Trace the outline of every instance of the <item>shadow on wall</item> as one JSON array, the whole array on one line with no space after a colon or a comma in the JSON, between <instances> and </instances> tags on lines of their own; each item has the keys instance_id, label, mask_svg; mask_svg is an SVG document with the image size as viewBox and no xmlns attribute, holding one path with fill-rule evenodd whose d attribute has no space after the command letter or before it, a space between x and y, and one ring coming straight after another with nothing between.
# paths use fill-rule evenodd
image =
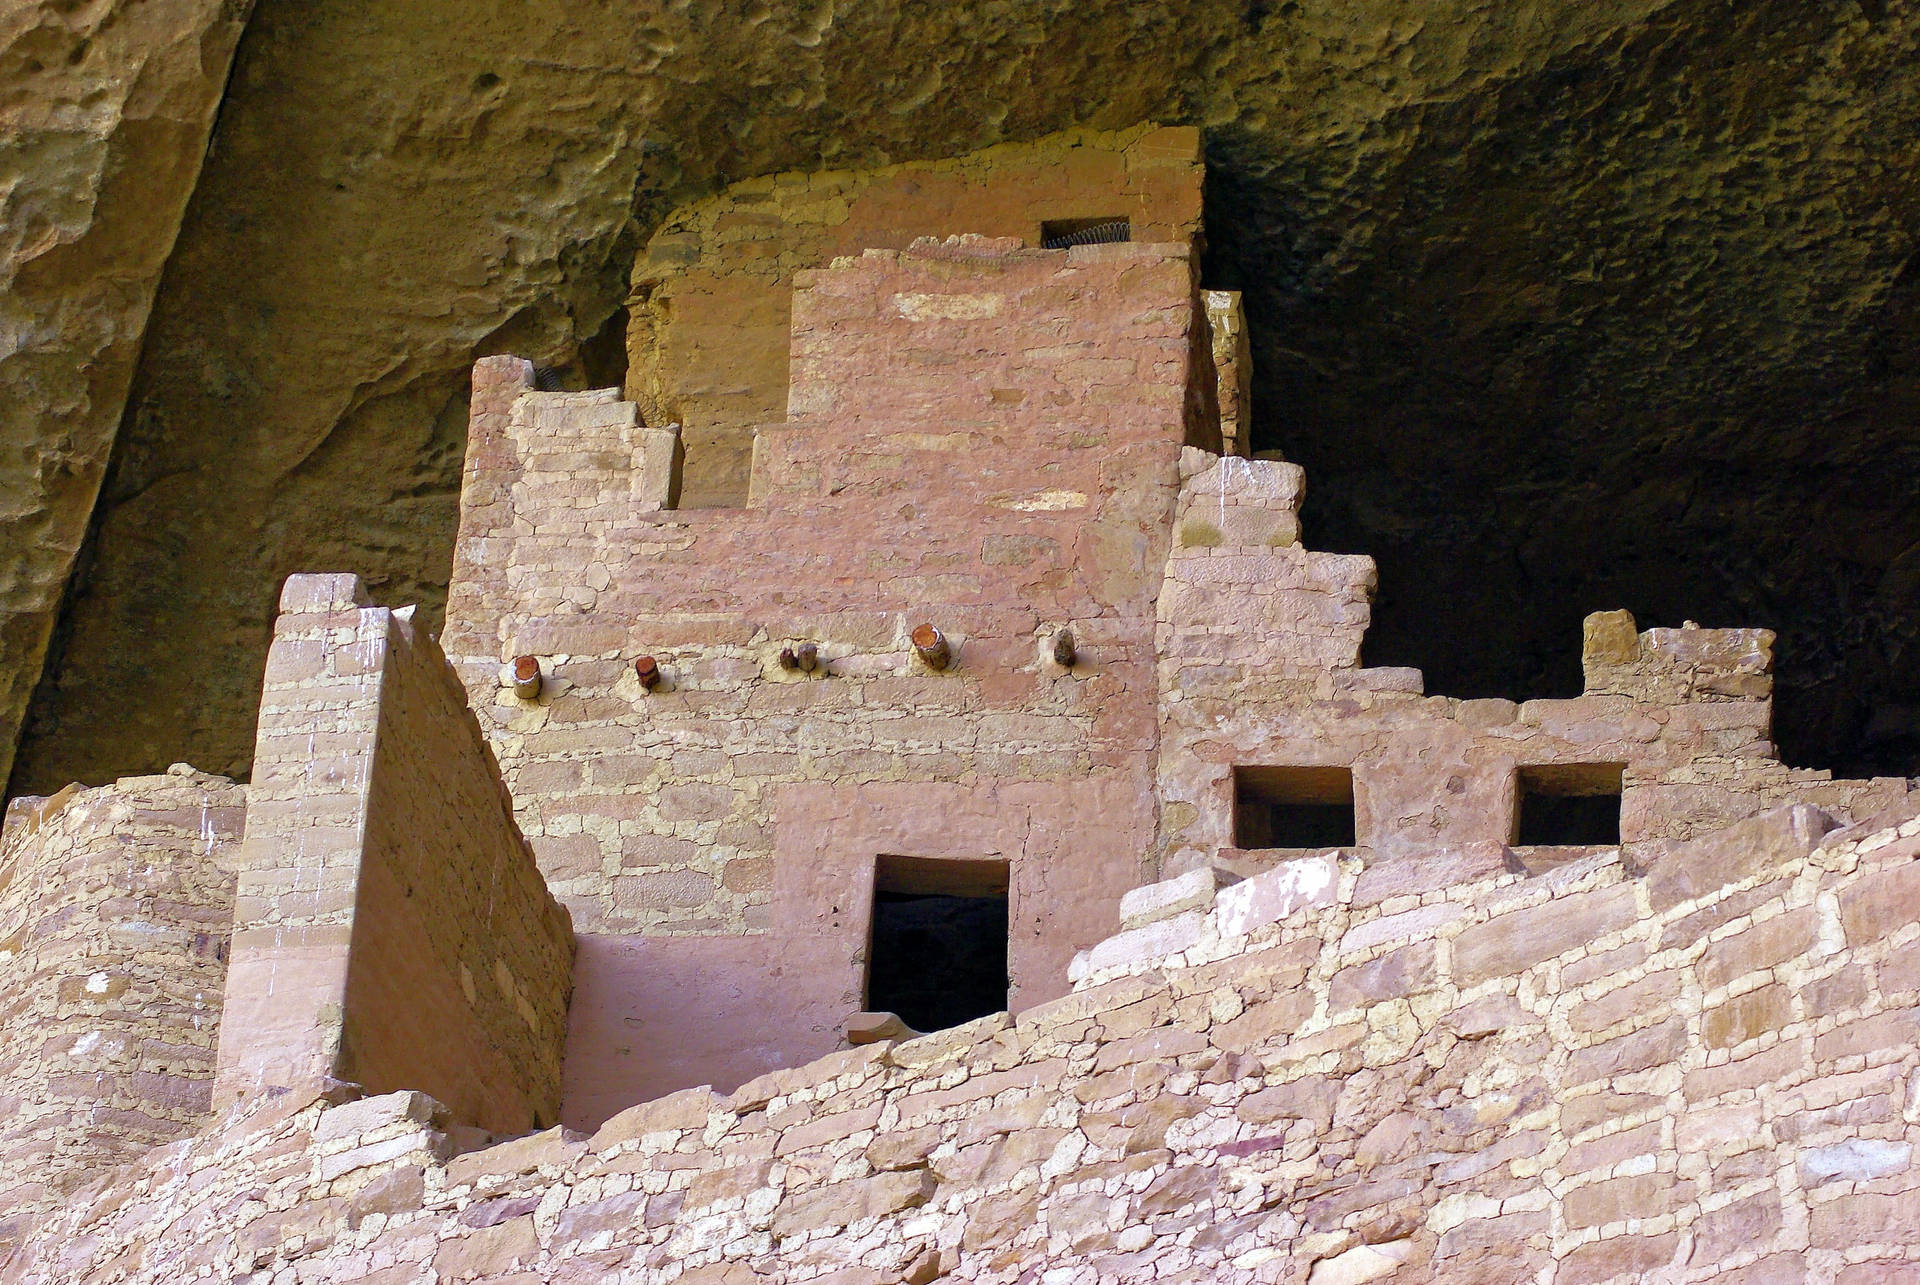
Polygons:
<instances>
[{"instance_id":1,"label":"shadow on wall","mask_svg":"<svg viewBox=\"0 0 1920 1285\"><path fill-rule=\"evenodd\" d=\"M1480 192L1450 158L1469 125L1440 118L1373 196L1408 209L1390 222L1326 206L1337 181L1311 165L1253 173L1233 135L1209 136L1207 285L1244 291L1254 361L1253 446L1304 464L1312 481L1302 518L1312 548L1372 554L1381 570L1366 663L1423 668L1431 691L1462 697L1559 697L1579 694L1578 627L1588 612L1626 607L1648 626L1771 627L1781 638L1775 736L1786 761L1853 775L1920 774L1920 592L1920 455L1909 431L1920 397L1913 360L1880 360L1920 324L1910 272L1838 347L1809 339L1806 352L1756 343L1739 309L1770 317L1777 303L1711 268L1712 298L1680 292L1699 266L1658 240L1665 235L1708 237L1677 212L1642 227L1600 224L1569 195L1543 197L1525 156L1567 153L1567 140L1522 113L1502 113L1504 140L1518 155L1506 186ZM1578 254L1604 264L1648 259L1676 275L1627 298L1579 271ZM1807 294L1822 298L1853 266L1814 257L1803 265ZM1590 139L1596 174L1625 137ZM1326 228L1380 229L1335 240Z\"/></svg>"}]
</instances>

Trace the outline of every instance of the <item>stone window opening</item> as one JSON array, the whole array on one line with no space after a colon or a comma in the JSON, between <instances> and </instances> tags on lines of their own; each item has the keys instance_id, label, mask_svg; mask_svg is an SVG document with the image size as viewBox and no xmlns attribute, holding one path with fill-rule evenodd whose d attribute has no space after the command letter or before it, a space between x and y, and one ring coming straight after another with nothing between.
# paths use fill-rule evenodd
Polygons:
<instances>
[{"instance_id":1,"label":"stone window opening","mask_svg":"<svg viewBox=\"0 0 1920 1285\"><path fill-rule=\"evenodd\" d=\"M892 1012L915 1031L936 1031L1008 1009L1008 917L1009 863L1004 860L935 859L881 855L876 860L867 972L866 1008L874 1012Z\"/></svg>"},{"instance_id":2,"label":"stone window opening","mask_svg":"<svg viewBox=\"0 0 1920 1285\"><path fill-rule=\"evenodd\" d=\"M1041 249L1065 249L1076 245L1131 242L1130 219L1123 215L1106 215L1093 217L1043 221L1041 225Z\"/></svg>"},{"instance_id":3,"label":"stone window opening","mask_svg":"<svg viewBox=\"0 0 1920 1285\"><path fill-rule=\"evenodd\" d=\"M1517 846L1619 846L1623 765L1618 763L1578 763L1528 766L1517 768L1512 842Z\"/></svg>"},{"instance_id":4,"label":"stone window opening","mask_svg":"<svg viewBox=\"0 0 1920 1285\"><path fill-rule=\"evenodd\" d=\"M1352 847L1357 843L1352 772L1350 768L1322 766L1242 766L1234 768L1234 846L1243 849L1319 849Z\"/></svg>"}]
</instances>

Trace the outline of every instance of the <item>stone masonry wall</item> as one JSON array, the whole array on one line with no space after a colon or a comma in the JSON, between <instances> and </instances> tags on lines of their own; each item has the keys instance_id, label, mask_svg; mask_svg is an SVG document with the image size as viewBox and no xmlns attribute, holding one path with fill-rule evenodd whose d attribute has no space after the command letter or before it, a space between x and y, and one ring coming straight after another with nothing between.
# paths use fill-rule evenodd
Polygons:
<instances>
[{"instance_id":1,"label":"stone masonry wall","mask_svg":"<svg viewBox=\"0 0 1920 1285\"><path fill-rule=\"evenodd\" d=\"M503 766L519 822L583 937L569 1063L568 1122L591 1125L648 1094L700 1082L730 1083L840 1047L844 1019L864 1006L865 950L877 856L1006 860L1010 869L1012 1003L1017 1008L1058 995L1071 954L1100 937L1122 893L1139 882L1153 831L1153 627L1197 347L1207 353L1192 256L1185 245L1096 245L1055 252L972 238L869 253L799 277L794 298L792 419L759 428L751 505L733 509L664 510L654 466L623 433L632 413L595 395L533 392L524 363L501 357L480 363L446 641ZM522 701L499 683L503 662L534 654L551 680L538 702ZM921 621L945 631L955 663L940 673L916 659L907 635ZM804 642L819 649L814 673L782 668L779 653ZM632 668L642 655L657 660L664 678L649 692ZM1056 664L1052 644L1063 629L1076 640L1076 664Z\"/></svg>"},{"instance_id":2,"label":"stone masonry wall","mask_svg":"<svg viewBox=\"0 0 1920 1285\"><path fill-rule=\"evenodd\" d=\"M408 614L363 606L363 590L353 576L294 576L287 581L268 665L236 918L234 957L220 1052L219 1099L225 1103L261 1090L345 1079L379 1088L422 1088L440 1096L463 1122L509 1133L559 1118L559 1069L574 946L565 912L546 892L461 686L433 640L414 630Z\"/></svg>"},{"instance_id":3,"label":"stone masonry wall","mask_svg":"<svg viewBox=\"0 0 1920 1285\"><path fill-rule=\"evenodd\" d=\"M1380 853L1514 841L1517 768L1544 765L1623 764L1620 836L1638 860L1651 860L1659 845L1712 831L1791 799L1814 803L1844 818L1863 818L1904 804L1910 785L1903 778L1835 782L1827 772L1789 769L1777 761L1771 742L1771 632L1690 627L1639 632L1624 611L1591 617L1583 647L1588 691L1573 699L1465 700L1426 695L1418 669L1364 667L1361 654L1376 574L1370 557L1309 551L1301 545L1297 511L1305 480L1298 466L1278 461L1220 458L1189 449L1159 612L1161 850L1169 872L1222 858L1245 866L1273 858L1233 849L1234 766L1326 766L1352 769L1357 844ZM1515 859L1546 862L1565 854L1522 851Z\"/></svg>"},{"instance_id":4,"label":"stone masonry wall","mask_svg":"<svg viewBox=\"0 0 1920 1285\"><path fill-rule=\"evenodd\" d=\"M346 1282L829 1282L844 1285L946 1282L1457 1282L1891 1285L1920 1273L1920 966L1920 816L1830 832L1833 821L1802 805L1676 847L1640 877L1609 855L1529 878L1498 864L1436 887L1425 853L1373 864L1308 857L1227 887L1206 870L1129 895L1126 932L1091 951L1072 995L905 1043L867 1046L752 1081L724 1098L699 1088L630 1109L590 1136L557 1129L458 1156L437 1104L411 1093L333 1106L294 1094L171 1148L65 1209L0 1281L176 1281L192 1278Z\"/></svg>"},{"instance_id":5,"label":"stone masonry wall","mask_svg":"<svg viewBox=\"0 0 1920 1285\"><path fill-rule=\"evenodd\" d=\"M240 834L244 787L181 767L161 776L122 779L113 785L13 801L0 847L0 1260L38 1216L59 1204L74 1188L200 1126L208 1115L234 893L233 861Z\"/></svg>"},{"instance_id":6,"label":"stone masonry wall","mask_svg":"<svg viewBox=\"0 0 1920 1285\"><path fill-rule=\"evenodd\" d=\"M639 256L633 270L627 392L651 424L680 423L688 442L685 506L737 505L745 501L754 427L783 419L787 412L790 303L797 274L871 248L903 250L919 237L971 234L1016 238L1037 247L1045 220L1126 216L1135 241L1188 243L1199 230L1201 207L1200 141L1197 129L1142 126L1119 132L1074 131L1027 143L1002 145L955 159L852 170L796 172L743 181L669 215Z\"/></svg>"}]
</instances>

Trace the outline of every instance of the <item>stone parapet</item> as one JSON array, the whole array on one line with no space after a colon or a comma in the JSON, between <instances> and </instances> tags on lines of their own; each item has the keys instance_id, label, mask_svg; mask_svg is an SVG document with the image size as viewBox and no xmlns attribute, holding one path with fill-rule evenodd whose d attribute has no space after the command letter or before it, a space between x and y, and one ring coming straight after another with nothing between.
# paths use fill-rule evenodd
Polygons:
<instances>
[{"instance_id":1,"label":"stone parapet","mask_svg":"<svg viewBox=\"0 0 1920 1285\"><path fill-rule=\"evenodd\" d=\"M34 1220L80 1185L198 1127L210 1111L215 1044L219 1030L245 787L181 766L162 776L131 778L89 790L74 785L50 798L19 798L10 805L0 851L0 1261Z\"/></svg>"},{"instance_id":2,"label":"stone parapet","mask_svg":"<svg viewBox=\"0 0 1920 1285\"><path fill-rule=\"evenodd\" d=\"M574 948L567 916L546 891L459 681L431 638L413 628L409 613L368 606L353 576L295 576L288 580L268 662L239 890L216 1096L224 1104L265 1091L347 1081L375 1088L419 1088L444 1099L461 1121L508 1132L558 1119L560 1062Z\"/></svg>"},{"instance_id":3,"label":"stone parapet","mask_svg":"<svg viewBox=\"0 0 1920 1285\"><path fill-rule=\"evenodd\" d=\"M1432 854L1460 878L1425 890L1391 869L1325 858L1231 883L1196 879L1128 899L1135 930L1197 917L1191 944L1108 961L1056 1001L901 1043L876 1043L752 1080L726 1096L698 1087L630 1108L590 1135L555 1129L466 1154L434 1102L403 1092L338 1107L291 1097L164 1152L65 1209L0 1279L151 1282L285 1272L332 1282L593 1280L642 1275L650 1282L831 1281L835 1285L946 1281L1393 1282L1894 1281L1920 1272L1920 1053L1914 1042L1920 818L1844 829L1809 808L1774 812L1677 849L1643 875L1603 858L1528 878L1493 851Z\"/></svg>"}]
</instances>

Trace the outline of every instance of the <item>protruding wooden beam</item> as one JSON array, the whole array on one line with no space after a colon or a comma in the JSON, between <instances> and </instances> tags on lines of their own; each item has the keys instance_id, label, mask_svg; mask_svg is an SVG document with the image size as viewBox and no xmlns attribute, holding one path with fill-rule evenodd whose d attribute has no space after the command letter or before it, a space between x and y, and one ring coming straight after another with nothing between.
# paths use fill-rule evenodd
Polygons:
<instances>
[{"instance_id":1,"label":"protruding wooden beam","mask_svg":"<svg viewBox=\"0 0 1920 1285\"><path fill-rule=\"evenodd\" d=\"M541 693L544 682L538 658L532 655L521 655L513 660L513 688L516 696L522 700L531 701L537 700Z\"/></svg>"},{"instance_id":2,"label":"protruding wooden beam","mask_svg":"<svg viewBox=\"0 0 1920 1285\"><path fill-rule=\"evenodd\" d=\"M912 630L911 640L917 654L927 667L937 672L946 670L951 663L952 657L950 645L940 630L930 623L922 623Z\"/></svg>"},{"instance_id":3,"label":"protruding wooden beam","mask_svg":"<svg viewBox=\"0 0 1920 1285\"><path fill-rule=\"evenodd\" d=\"M655 658L649 655L637 658L634 665L636 676L644 690L651 691L657 686L661 678L661 671Z\"/></svg>"},{"instance_id":4,"label":"protruding wooden beam","mask_svg":"<svg viewBox=\"0 0 1920 1285\"><path fill-rule=\"evenodd\" d=\"M814 642L804 642L783 649L779 657L779 662L784 669L807 673L815 672L818 667L818 648Z\"/></svg>"},{"instance_id":5,"label":"protruding wooden beam","mask_svg":"<svg viewBox=\"0 0 1920 1285\"><path fill-rule=\"evenodd\" d=\"M1053 642L1052 655L1055 663L1066 668L1073 668L1077 659L1077 652L1073 636L1070 630L1062 629L1056 635Z\"/></svg>"}]
</instances>

